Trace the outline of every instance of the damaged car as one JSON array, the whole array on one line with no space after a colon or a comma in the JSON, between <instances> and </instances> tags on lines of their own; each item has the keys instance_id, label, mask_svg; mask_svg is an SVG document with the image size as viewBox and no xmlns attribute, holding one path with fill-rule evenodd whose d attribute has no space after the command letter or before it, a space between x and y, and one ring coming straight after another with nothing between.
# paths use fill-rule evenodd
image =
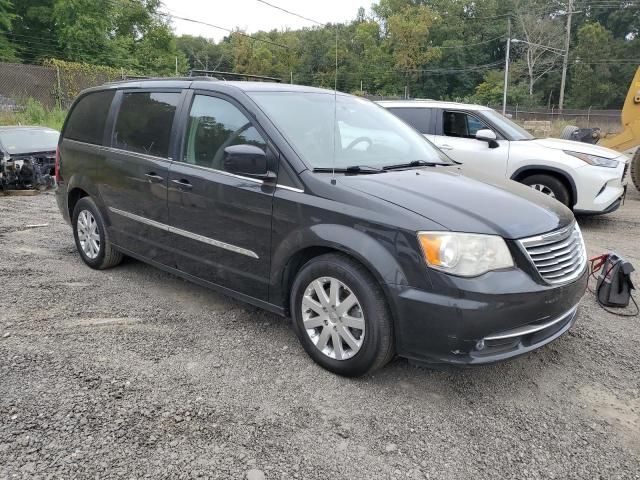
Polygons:
<instances>
[{"instance_id":1,"label":"damaged car","mask_svg":"<svg viewBox=\"0 0 640 480\"><path fill-rule=\"evenodd\" d=\"M56 149L59 137L59 132L50 128L34 126L2 126L0 130L0 191L21 190L44 190L56 187L54 172Z\"/></svg>"}]
</instances>

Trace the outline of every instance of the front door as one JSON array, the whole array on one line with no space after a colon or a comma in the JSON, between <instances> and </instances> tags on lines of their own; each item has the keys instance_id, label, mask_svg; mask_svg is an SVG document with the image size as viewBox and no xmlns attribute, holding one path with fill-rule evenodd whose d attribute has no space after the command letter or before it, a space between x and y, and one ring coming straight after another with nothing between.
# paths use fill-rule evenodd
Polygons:
<instances>
[{"instance_id":1,"label":"front door","mask_svg":"<svg viewBox=\"0 0 640 480\"><path fill-rule=\"evenodd\" d=\"M166 228L168 219L167 200L167 182L171 160L172 132L176 110L181 101L182 95L180 91L154 91L120 91L119 106L114 123L111 145L108 149L106 165L100 190L109 215L114 243L153 260L166 263L169 257L164 247L168 238Z\"/></svg>"},{"instance_id":2,"label":"front door","mask_svg":"<svg viewBox=\"0 0 640 480\"><path fill-rule=\"evenodd\" d=\"M475 138L476 132L482 129L494 130L474 114L462 111L446 111L442 111L442 129L433 138L434 143L450 157L459 162L463 163L463 170L469 170L504 178L506 174L509 155L509 142L498 135L498 148L490 148L488 142Z\"/></svg>"},{"instance_id":3,"label":"front door","mask_svg":"<svg viewBox=\"0 0 640 480\"><path fill-rule=\"evenodd\" d=\"M182 151L179 161L173 163L170 170L168 203L172 240L177 256L177 268L189 274L261 300L267 301L270 265L272 205L275 183L265 184L262 180L236 175L224 170L224 148L231 145L250 144L267 151L267 143L264 136L255 126L241 106L230 100L205 93L194 94L189 111ZM276 170L275 156L271 155L272 169Z\"/></svg>"}]
</instances>

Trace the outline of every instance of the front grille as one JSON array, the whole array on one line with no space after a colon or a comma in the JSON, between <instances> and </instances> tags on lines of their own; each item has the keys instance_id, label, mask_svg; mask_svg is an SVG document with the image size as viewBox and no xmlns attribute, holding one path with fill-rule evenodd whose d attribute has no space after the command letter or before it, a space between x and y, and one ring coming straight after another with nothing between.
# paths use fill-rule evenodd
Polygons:
<instances>
[{"instance_id":1,"label":"front grille","mask_svg":"<svg viewBox=\"0 0 640 480\"><path fill-rule=\"evenodd\" d=\"M566 283L575 279L582 273L587 261L585 247L578 224L574 222L571 226L546 234L520 240L520 243L539 274L548 283L553 284Z\"/></svg>"}]
</instances>

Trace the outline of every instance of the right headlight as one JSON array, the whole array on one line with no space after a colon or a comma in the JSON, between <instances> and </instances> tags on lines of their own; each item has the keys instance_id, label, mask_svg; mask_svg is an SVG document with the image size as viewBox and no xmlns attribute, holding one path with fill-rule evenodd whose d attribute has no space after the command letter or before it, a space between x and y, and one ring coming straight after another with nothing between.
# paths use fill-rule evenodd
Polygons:
<instances>
[{"instance_id":1,"label":"right headlight","mask_svg":"<svg viewBox=\"0 0 640 480\"><path fill-rule=\"evenodd\" d=\"M564 150L564 153L580 159L591 165L612 168L616 168L619 163L617 159L610 159L594 155L578 152Z\"/></svg>"},{"instance_id":2,"label":"right headlight","mask_svg":"<svg viewBox=\"0 0 640 480\"><path fill-rule=\"evenodd\" d=\"M432 268L455 275L467 277L478 276L489 271L512 267L514 266L513 258L503 238L499 236L492 235L474 234L451 232L418 232L418 238L426 263Z\"/></svg>"}]
</instances>

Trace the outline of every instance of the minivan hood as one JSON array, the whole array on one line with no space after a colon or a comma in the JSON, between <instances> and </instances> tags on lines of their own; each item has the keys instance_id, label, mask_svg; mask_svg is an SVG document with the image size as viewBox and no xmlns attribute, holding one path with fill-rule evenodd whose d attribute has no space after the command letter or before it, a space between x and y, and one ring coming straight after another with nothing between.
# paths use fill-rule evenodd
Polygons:
<instances>
[{"instance_id":1,"label":"minivan hood","mask_svg":"<svg viewBox=\"0 0 640 480\"><path fill-rule=\"evenodd\" d=\"M554 138L547 138L543 139L536 139L531 141L540 146L553 149L570 151L593 155L610 159L620 156L620 153L611 149L581 142Z\"/></svg>"},{"instance_id":2,"label":"minivan hood","mask_svg":"<svg viewBox=\"0 0 640 480\"><path fill-rule=\"evenodd\" d=\"M441 225L448 230L461 232L493 234L512 239L527 237L551 231L570 224L573 220L573 213L562 204L530 188L512 181L485 177L469 172L462 174L458 166L438 166L369 175L345 176L338 179L342 185L387 201L411 211Z\"/></svg>"}]
</instances>

